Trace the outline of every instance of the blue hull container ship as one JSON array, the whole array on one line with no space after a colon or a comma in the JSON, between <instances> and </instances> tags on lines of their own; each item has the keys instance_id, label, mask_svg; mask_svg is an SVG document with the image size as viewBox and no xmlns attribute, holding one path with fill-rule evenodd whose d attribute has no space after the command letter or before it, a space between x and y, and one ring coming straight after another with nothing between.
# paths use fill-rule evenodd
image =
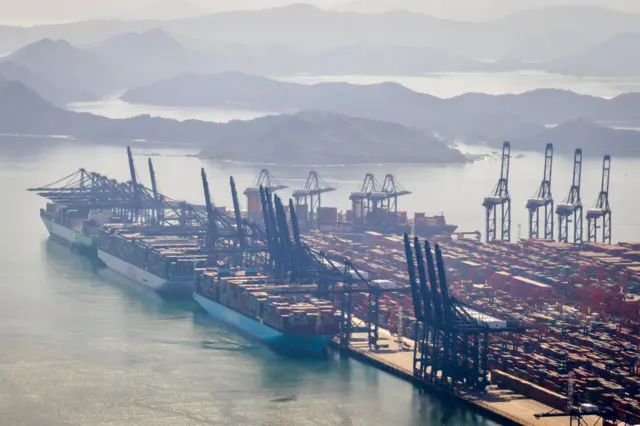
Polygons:
<instances>
[{"instance_id":1,"label":"blue hull container ship","mask_svg":"<svg viewBox=\"0 0 640 426\"><path fill-rule=\"evenodd\" d=\"M214 318L223 322L248 336L261 341L279 353L297 356L315 356L325 354L327 346L339 330L339 318L330 302L306 295L296 294L286 294L288 290L304 293L311 293L315 286L287 285L268 284L269 278L247 271L241 271L233 274L227 269L210 269L198 271L194 300Z\"/></svg>"}]
</instances>

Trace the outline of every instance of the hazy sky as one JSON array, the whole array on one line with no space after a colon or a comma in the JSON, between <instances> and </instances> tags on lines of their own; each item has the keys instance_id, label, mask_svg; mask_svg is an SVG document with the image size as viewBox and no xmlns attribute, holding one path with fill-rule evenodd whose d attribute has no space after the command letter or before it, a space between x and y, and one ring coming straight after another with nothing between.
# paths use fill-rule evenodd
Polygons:
<instances>
[{"instance_id":1,"label":"hazy sky","mask_svg":"<svg viewBox=\"0 0 640 426\"><path fill-rule=\"evenodd\" d=\"M145 17L165 19L173 17L189 16L223 10L269 7L297 2L289 0L108 0L0 0L0 22L4 23L25 25L95 18L106 18L119 17L128 19ZM459 19L489 19L530 7L564 4L573 5L597 5L640 13L640 0L298 0L326 8L349 9L372 12L396 8L404 8L419 11L437 16Z\"/></svg>"}]
</instances>

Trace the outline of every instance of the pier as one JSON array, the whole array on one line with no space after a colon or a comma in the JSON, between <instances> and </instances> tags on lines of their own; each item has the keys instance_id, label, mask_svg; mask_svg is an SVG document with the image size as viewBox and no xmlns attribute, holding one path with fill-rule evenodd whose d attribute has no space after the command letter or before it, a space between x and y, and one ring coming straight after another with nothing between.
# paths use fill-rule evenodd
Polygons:
<instances>
[{"instance_id":1,"label":"pier","mask_svg":"<svg viewBox=\"0 0 640 426\"><path fill-rule=\"evenodd\" d=\"M461 388L453 392L415 378L412 373L414 341L407 338L402 338L402 349L399 340L386 329L379 329L379 349L369 349L367 332L354 332L348 348L341 347L338 338L332 342L332 347L345 355L382 370L390 374L413 384L420 389L441 397L463 403L470 408L503 424L522 426L569 426L573 423L569 417L536 418L535 414L552 412L554 408L509 390L493 385L488 386L486 391L482 392ZM602 423L599 416L583 416L581 425L594 426Z\"/></svg>"}]
</instances>

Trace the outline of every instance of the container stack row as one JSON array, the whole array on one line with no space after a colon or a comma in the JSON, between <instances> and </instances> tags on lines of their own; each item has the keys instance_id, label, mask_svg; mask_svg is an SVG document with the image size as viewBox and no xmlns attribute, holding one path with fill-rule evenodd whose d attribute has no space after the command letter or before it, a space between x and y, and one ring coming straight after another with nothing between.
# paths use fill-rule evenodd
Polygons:
<instances>
[{"instance_id":1,"label":"container stack row","mask_svg":"<svg viewBox=\"0 0 640 426\"><path fill-rule=\"evenodd\" d=\"M206 266L208 256L201 248L201 241L195 236L153 235L153 228L139 226L133 227L122 224L106 224L99 229L99 248L104 251L134 266L147 271L161 278L168 279L188 279L193 278L195 268Z\"/></svg>"},{"instance_id":2,"label":"container stack row","mask_svg":"<svg viewBox=\"0 0 640 426\"><path fill-rule=\"evenodd\" d=\"M258 275L248 275L243 271L221 274L218 269L207 269L199 271L197 281L197 291L205 297L286 334L299 335L336 335L339 330L339 317L330 301L319 299L308 295L317 287L313 285L295 285L276 283L266 276Z\"/></svg>"},{"instance_id":3,"label":"container stack row","mask_svg":"<svg viewBox=\"0 0 640 426\"><path fill-rule=\"evenodd\" d=\"M510 376L500 376L501 384L545 402L565 403L553 395L566 395L569 377L573 375L576 402L616 407L621 417L640 424L640 243L621 243L616 245L586 244L582 247L543 240L487 244L474 240L438 241L442 249L450 292L455 297L494 317L519 322L527 327L527 333L495 336L489 352L490 368ZM306 236L307 243L339 259L347 257L372 280L379 279L391 280L401 287L409 284L403 238L370 232L358 236L319 231ZM413 305L410 295L386 294L380 297L378 325L413 338ZM366 294L354 298L356 316L366 318L369 300ZM399 328L397 311L401 306L403 314Z\"/></svg>"}]
</instances>

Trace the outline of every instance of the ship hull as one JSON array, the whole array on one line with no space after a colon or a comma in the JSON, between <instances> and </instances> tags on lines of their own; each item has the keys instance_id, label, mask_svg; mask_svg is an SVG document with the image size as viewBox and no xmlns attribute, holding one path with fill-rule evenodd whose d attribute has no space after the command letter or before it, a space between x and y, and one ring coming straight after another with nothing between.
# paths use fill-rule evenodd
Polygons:
<instances>
[{"instance_id":1,"label":"ship hull","mask_svg":"<svg viewBox=\"0 0 640 426\"><path fill-rule=\"evenodd\" d=\"M51 239L61 244L88 256L95 257L97 256L97 242L93 239L85 235L80 232L54 222L51 220L43 217L42 219L49 233Z\"/></svg>"},{"instance_id":2,"label":"ship hull","mask_svg":"<svg viewBox=\"0 0 640 426\"><path fill-rule=\"evenodd\" d=\"M326 354L326 347L333 337L332 335L322 335L306 336L287 334L266 325L257 320L244 315L236 311L199 294L194 293L193 298L212 317L223 322L249 336L261 341L275 350L284 354L291 355L306 355L319 356Z\"/></svg>"},{"instance_id":3,"label":"ship hull","mask_svg":"<svg viewBox=\"0 0 640 426\"><path fill-rule=\"evenodd\" d=\"M187 281L183 280L177 281L165 279L140 268L125 261L102 250L98 249L97 254L98 258L104 263L106 267L129 279L158 293L169 298L190 298L195 288L195 280Z\"/></svg>"}]
</instances>

